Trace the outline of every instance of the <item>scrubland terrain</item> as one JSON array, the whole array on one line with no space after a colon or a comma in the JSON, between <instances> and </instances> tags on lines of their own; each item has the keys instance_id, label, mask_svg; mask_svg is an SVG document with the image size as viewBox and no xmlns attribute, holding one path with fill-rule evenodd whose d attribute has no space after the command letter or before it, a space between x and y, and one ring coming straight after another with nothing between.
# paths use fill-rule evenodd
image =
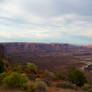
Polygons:
<instances>
[{"instance_id":1,"label":"scrubland terrain","mask_svg":"<svg viewBox=\"0 0 92 92\"><path fill-rule=\"evenodd\" d=\"M91 78L92 72L92 48L87 46L79 46L67 44L45 44L27 43L1 43L0 46L0 85L4 85L0 87L0 92L92 92L92 76Z\"/></svg>"}]
</instances>

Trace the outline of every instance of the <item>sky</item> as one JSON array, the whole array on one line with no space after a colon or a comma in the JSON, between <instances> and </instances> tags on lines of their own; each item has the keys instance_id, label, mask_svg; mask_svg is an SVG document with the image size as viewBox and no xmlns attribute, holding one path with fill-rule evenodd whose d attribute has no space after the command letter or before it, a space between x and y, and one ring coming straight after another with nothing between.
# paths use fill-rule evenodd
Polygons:
<instances>
[{"instance_id":1,"label":"sky","mask_svg":"<svg viewBox=\"0 0 92 92\"><path fill-rule=\"evenodd\" d=\"M53 43L51 42L60 43L64 43L83 44L92 44L92 0L0 0L0 42L40 42Z\"/></svg>"}]
</instances>

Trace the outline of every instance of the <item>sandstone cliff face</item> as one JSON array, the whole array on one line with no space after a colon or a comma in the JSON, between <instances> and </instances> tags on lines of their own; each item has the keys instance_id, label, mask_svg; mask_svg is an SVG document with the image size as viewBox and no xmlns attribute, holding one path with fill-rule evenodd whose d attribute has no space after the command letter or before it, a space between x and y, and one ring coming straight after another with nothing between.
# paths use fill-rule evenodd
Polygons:
<instances>
[{"instance_id":1,"label":"sandstone cliff face","mask_svg":"<svg viewBox=\"0 0 92 92\"><path fill-rule=\"evenodd\" d=\"M5 43L4 45L3 43L5 50L5 54L9 56L15 55L13 56L20 55L24 55L24 58L26 54L27 56L34 55L38 55L36 56L41 55L52 55L63 54L65 55L70 54L68 55L72 54L75 55L73 54L78 53L78 55L81 54L86 54L84 55L89 54L92 52L92 49L90 48L88 48L84 46L78 46L70 44L52 44L54 43L50 44L38 43Z\"/></svg>"},{"instance_id":2,"label":"sandstone cliff face","mask_svg":"<svg viewBox=\"0 0 92 92\"><path fill-rule=\"evenodd\" d=\"M26 53L31 54L38 54L36 55L43 53L41 54L45 53L49 53L47 54L52 53L60 52L60 53L65 51L69 52L78 50L77 51L81 48L81 47L73 45L67 44L50 44L36 43L7 43L5 44L4 45L4 46L6 50L5 50L8 55L10 55L17 54L15 55L20 54L26 54L24 53L28 54Z\"/></svg>"},{"instance_id":3,"label":"sandstone cliff face","mask_svg":"<svg viewBox=\"0 0 92 92\"><path fill-rule=\"evenodd\" d=\"M4 49L3 45L0 45L0 58L4 58Z\"/></svg>"}]
</instances>

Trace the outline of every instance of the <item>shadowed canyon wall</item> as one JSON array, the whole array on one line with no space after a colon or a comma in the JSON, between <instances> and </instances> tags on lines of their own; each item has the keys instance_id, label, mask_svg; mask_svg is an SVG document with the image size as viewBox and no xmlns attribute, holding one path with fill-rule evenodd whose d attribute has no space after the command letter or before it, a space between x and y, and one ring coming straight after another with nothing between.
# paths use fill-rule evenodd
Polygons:
<instances>
[{"instance_id":1,"label":"shadowed canyon wall","mask_svg":"<svg viewBox=\"0 0 92 92\"><path fill-rule=\"evenodd\" d=\"M4 49L3 45L0 45L0 58L4 58Z\"/></svg>"}]
</instances>

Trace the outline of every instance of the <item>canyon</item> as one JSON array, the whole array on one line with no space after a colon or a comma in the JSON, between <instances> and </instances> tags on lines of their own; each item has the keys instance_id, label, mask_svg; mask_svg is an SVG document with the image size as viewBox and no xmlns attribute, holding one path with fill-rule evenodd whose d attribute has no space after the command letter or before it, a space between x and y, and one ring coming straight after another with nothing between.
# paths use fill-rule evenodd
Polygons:
<instances>
[{"instance_id":1,"label":"canyon","mask_svg":"<svg viewBox=\"0 0 92 92\"><path fill-rule=\"evenodd\" d=\"M20 43L22 42L18 43L17 42L15 43L0 43L0 45L4 47L4 54L9 60L13 64L17 63L20 64L26 64L28 62L32 62L38 65L39 69L41 70L45 70L47 69L51 71L58 72L65 72L71 67L76 67L82 70L88 71L92 71L91 64L92 66L92 46L90 45L91 46L85 45L86 46L82 45L76 45L61 43Z\"/></svg>"}]
</instances>

